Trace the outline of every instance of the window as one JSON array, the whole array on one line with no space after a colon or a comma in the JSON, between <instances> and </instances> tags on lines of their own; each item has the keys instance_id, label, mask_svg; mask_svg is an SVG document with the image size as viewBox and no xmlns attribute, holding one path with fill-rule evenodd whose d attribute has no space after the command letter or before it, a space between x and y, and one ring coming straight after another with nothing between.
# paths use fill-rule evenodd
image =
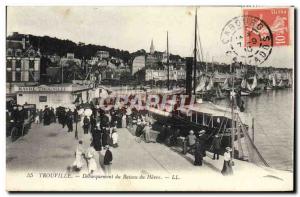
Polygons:
<instances>
[{"instance_id":1,"label":"window","mask_svg":"<svg viewBox=\"0 0 300 197\"><path fill-rule=\"evenodd\" d=\"M7 68L12 68L12 60L7 60Z\"/></svg>"},{"instance_id":2,"label":"window","mask_svg":"<svg viewBox=\"0 0 300 197\"><path fill-rule=\"evenodd\" d=\"M19 50L16 50L15 56L20 57L22 52L22 51L18 49Z\"/></svg>"},{"instance_id":3,"label":"window","mask_svg":"<svg viewBox=\"0 0 300 197\"><path fill-rule=\"evenodd\" d=\"M21 72L15 72L15 81L18 81L16 82L21 81Z\"/></svg>"},{"instance_id":4,"label":"window","mask_svg":"<svg viewBox=\"0 0 300 197\"><path fill-rule=\"evenodd\" d=\"M21 60L16 60L16 68L21 68Z\"/></svg>"},{"instance_id":5,"label":"window","mask_svg":"<svg viewBox=\"0 0 300 197\"><path fill-rule=\"evenodd\" d=\"M197 122L196 120L197 116L196 118L197 115L197 112L193 111L192 114L192 122L196 123Z\"/></svg>"},{"instance_id":6,"label":"window","mask_svg":"<svg viewBox=\"0 0 300 197\"><path fill-rule=\"evenodd\" d=\"M30 82L34 82L35 81L34 77L35 73L30 71L29 72L29 80Z\"/></svg>"},{"instance_id":7,"label":"window","mask_svg":"<svg viewBox=\"0 0 300 197\"><path fill-rule=\"evenodd\" d=\"M39 96L39 102L47 102L47 96Z\"/></svg>"},{"instance_id":8,"label":"window","mask_svg":"<svg viewBox=\"0 0 300 197\"><path fill-rule=\"evenodd\" d=\"M13 54L13 53L12 49L8 49L7 52L7 56L12 56Z\"/></svg>"},{"instance_id":9,"label":"window","mask_svg":"<svg viewBox=\"0 0 300 197\"><path fill-rule=\"evenodd\" d=\"M29 79L29 72L27 71L21 71L21 81L28 81Z\"/></svg>"},{"instance_id":10,"label":"window","mask_svg":"<svg viewBox=\"0 0 300 197\"><path fill-rule=\"evenodd\" d=\"M203 114L201 113L197 113L197 123L201 125L203 125Z\"/></svg>"},{"instance_id":11,"label":"window","mask_svg":"<svg viewBox=\"0 0 300 197\"><path fill-rule=\"evenodd\" d=\"M10 71L6 71L6 80L7 82L11 82L12 80L12 72Z\"/></svg>"},{"instance_id":12,"label":"window","mask_svg":"<svg viewBox=\"0 0 300 197\"><path fill-rule=\"evenodd\" d=\"M29 69L34 69L34 60L29 60Z\"/></svg>"}]
</instances>

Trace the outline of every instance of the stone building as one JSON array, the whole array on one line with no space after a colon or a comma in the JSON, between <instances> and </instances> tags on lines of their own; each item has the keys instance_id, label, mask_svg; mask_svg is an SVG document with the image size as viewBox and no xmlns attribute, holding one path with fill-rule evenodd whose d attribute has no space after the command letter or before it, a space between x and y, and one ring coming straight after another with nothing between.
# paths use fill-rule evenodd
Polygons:
<instances>
[{"instance_id":1,"label":"stone building","mask_svg":"<svg viewBox=\"0 0 300 197\"><path fill-rule=\"evenodd\" d=\"M13 40L7 39L6 44L7 48L6 49L6 89L7 95L13 95L15 94L13 86L17 85L35 85L39 83L40 75L40 68L41 56L39 50L35 50L30 44L29 40L24 37L23 36L22 40Z\"/></svg>"}]
</instances>

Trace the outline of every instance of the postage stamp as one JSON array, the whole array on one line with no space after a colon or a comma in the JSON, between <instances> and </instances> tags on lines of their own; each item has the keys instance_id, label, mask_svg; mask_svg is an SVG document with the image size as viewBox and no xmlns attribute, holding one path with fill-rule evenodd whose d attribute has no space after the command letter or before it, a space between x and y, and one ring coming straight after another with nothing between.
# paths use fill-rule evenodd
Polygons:
<instances>
[{"instance_id":1,"label":"postage stamp","mask_svg":"<svg viewBox=\"0 0 300 197\"><path fill-rule=\"evenodd\" d=\"M273 39L272 32L268 25L261 19L257 17L248 15L233 17L231 20L226 23L222 30L221 37L221 41L226 47L226 55L231 56L236 61L243 62L247 62L247 64L254 64L256 65L261 64L267 60L270 55L272 51L273 43Z\"/></svg>"},{"instance_id":2,"label":"postage stamp","mask_svg":"<svg viewBox=\"0 0 300 197\"><path fill-rule=\"evenodd\" d=\"M285 46L290 44L289 38L290 34L289 29L289 21L290 23L289 16L289 9L287 8L273 8L261 9L255 8L257 9L244 9L243 12L244 16L248 16L257 17L265 22L270 28L271 29L274 41L274 45L272 46Z\"/></svg>"}]
</instances>

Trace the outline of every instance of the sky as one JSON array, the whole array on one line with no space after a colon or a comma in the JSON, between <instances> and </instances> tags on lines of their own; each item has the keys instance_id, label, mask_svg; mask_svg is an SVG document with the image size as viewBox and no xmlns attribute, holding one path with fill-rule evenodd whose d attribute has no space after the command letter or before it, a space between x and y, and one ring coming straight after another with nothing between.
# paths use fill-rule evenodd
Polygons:
<instances>
[{"instance_id":1,"label":"sky","mask_svg":"<svg viewBox=\"0 0 300 197\"><path fill-rule=\"evenodd\" d=\"M167 46L166 34L169 33L169 49L170 53L180 55L184 57L192 56L193 52L194 34L194 21L195 7L189 7L116 7L27 7L7 7L7 34L14 32L44 36L48 36L71 40L77 43L82 41L86 44L96 44L126 50L132 52L142 49L149 51L151 40L153 39L155 50L161 51L165 51ZM234 17L242 15L242 8L238 7L198 7L198 23L199 35L201 42L204 60L230 63L232 58L225 55L226 48L220 41L221 32L226 23ZM290 38L291 42L290 46L274 47L267 61L257 66L263 66L286 67L292 68L294 66L293 35L293 21L290 21L290 27L291 33Z\"/></svg>"}]
</instances>

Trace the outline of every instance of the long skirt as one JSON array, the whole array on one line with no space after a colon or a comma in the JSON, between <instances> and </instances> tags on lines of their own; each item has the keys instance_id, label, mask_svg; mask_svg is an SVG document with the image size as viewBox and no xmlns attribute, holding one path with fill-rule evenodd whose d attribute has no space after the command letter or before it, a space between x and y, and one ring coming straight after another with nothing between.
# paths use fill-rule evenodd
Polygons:
<instances>
[{"instance_id":1,"label":"long skirt","mask_svg":"<svg viewBox=\"0 0 300 197\"><path fill-rule=\"evenodd\" d=\"M76 154L75 161L73 162L73 166L74 166L78 168L82 168L83 165L82 156L81 154Z\"/></svg>"},{"instance_id":2,"label":"long skirt","mask_svg":"<svg viewBox=\"0 0 300 197\"><path fill-rule=\"evenodd\" d=\"M232 167L230 163L230 161L224 161L223 168L221 172L224 176L232 175L233 173Z\"/></svg>"},{"instance_id":3,"label":"long skirt","mask_svg":"<svg viewBox=\"0 0 300 197\"><path fill-rule=\"evenodd\" d=\"M72 122L68 122L67 124L68 130L68 132L72 132L73 130L73 123Z\"/></svg>"},{"instance_id":4,"label":"long skirt","mask_svg":"<svg viewBox=\"0 0 300 197\"><path fill-rule=\"evenodd\" d=\"M126 123L126 119L122 119L122 128L126 128L127 127Z\"/></svg>"},{"instance_id":5,"label":"long skirt","mask_svg":"<svg viewBox=\"0 0 300 197\"><path fill-rule=\"evenodd\" d=\"M200 151L195 151L195 156L194 165L197 166L202 166L203 157L201 153L198 152Z\"/></svg>"},{"instance_id":6,"label":"long skirt","mask_svg":"<svg viewBox=\"0 0 300 197\"><path fill-rule=\"evenodd\" d=\"M97 169L97 164L95 159L94 158L90 158L89 160L88 158L88 170L90 174L93 170L94 173Z\"/></svg>"},{"instance_id":7,"label":"long skirt","mask_svg":"<svg viewBox=\"0 0 300 197\"><path fill-rule=\"evenodd\" d=\"M90 125L85 125L83 126L84 134L88 134L89 126Z\"/></svg>"},{"instance_id":8,"label":"long skirt","mask_svg":"<svg viewBox=\"0 0 300 197\"><path fill-rule=\"evenodd\" d=\"M152 141L151 139L150 132L151 131L145 131L145 139L146 143L148 143Z\"/></svg>"}]
</instances>

